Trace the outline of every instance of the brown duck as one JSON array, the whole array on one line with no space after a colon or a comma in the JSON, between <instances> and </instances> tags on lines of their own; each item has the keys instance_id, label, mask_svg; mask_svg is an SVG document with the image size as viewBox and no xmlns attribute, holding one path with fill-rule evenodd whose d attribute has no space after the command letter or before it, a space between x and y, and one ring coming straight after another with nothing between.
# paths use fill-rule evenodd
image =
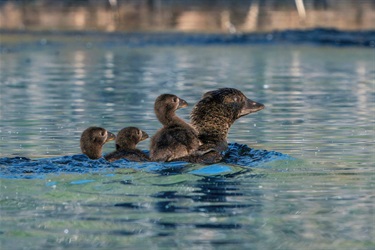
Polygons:
<instances>
[{"instance_id":1,"label":"brown duck","mask_svg":"<svg viewBox=\"0 0 375 250\"><path fill-rule=\"evenodd\" d=\"M138 128L134 127L126 127L119 131L116 138L116 151L108 154L103 158L111 162L121 159L126 159L130 161L138 161L136 162L145 161L150 161L149 157L145 153L135 147L139 142L149 138L148 134Z\"/></svg>"},{"instance_id":2,"label":"brown duck","mask_svg":"<svg viewBox=\"0 0 375 250\"><path fill-rule=\"evenodd\" d=\"M263 104L250 100L239 90L232 88L223 88L205 93L199 102L194 107L191 113L191 124L198 132L200 141L203 143L199 148L195 155L188 157L187 161L193 162L210 163L214 163L220 161L222 157L220 152L224 151L228 148L227 137L228 133L231 126L237 119L244 116L261 110L265 108Z\"/></svg>"},{"instance_id":3,"label":"brown duck","mask_svg":"<svg viewBox=\"0 0 375 250\"><path fill-rule=\"evenodd\" d=\"M151 138L150 151L150 157L152 161L172 161L187 156L196 151L201 144L200 139L199 141L197 131L189 124L175 114L175 111L188 106L187 102L175 95L169 94L162 94L156 100L154 106L154 111L158 119L162 123L163 127L157 131L155 135Z\"/></svg>"}]
</instances>

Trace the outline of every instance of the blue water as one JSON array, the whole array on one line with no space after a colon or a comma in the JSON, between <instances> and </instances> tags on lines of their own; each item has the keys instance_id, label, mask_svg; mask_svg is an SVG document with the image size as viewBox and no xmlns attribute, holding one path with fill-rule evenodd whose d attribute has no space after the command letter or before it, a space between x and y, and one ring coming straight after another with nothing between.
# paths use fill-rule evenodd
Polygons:
<instances>
[{"instance_id":1,"label":"blue water","mask_svg":"<svg viewBox=\"0 0 375 250\"><path fill-rule=\"evenodd\" d=\"M371 30L369 31L340 31L333 29L325 29L275 31L264 33L244 33L230 34L178 33L169 32L161 33L148 33L136 32L128 33L116 32L106 33L103 39L103 33L93 32L65 31L67 32L60 31L56 32L50 31L31 32L29 31L3 31L2 34L13 35L20 35L39 36L40 40L35 41L31 43L19 41L12 49L16 49L35 46L36 44L45 46L50 45L52 40L54 46L64 47L66 42L55 38L58 37L63 37L71 42L76 42L81 43L86 41L86 47L97 46L103 46L105 47L112 46L147 47L152 46L193 46L197 45L201 46L224 45L275 44L290 44L297 45L306 44L336 46L350 46L375 47L375 32ZM11 49L7 46L3 46L3 49Z\"/></svg>"},{"instance_id":2,"label":"blue water","mask_svg":"<svg viewBox=\"0 0 375 250\"><path fill-rule=\"evenodd\" d=\"M374 188L375 56L373 32L341 32L320 29L308 31L291 31L252 35L154 34L131 34L28 32L0 32L0 245L2 249L289 249L374 249ZM104 159L90 160L79 151L79 139L83 130L90 126L101 126L114 133L127 126L137 126L152 136L160 126L153 112L153 102L160 93L174 93L189 102L188 108L178 110L178 115L187 120L192 107L205 92L222 87L237 87L251 99L265 104L267 109L241 118L232 125L228 138L231 147L224 153L224 161L210 166L183 162L159 163L135 163L124 160L108 163ZM104 154L115 150L114 142L108 142L104 147ZM149 139L138 144L140 149L148 151Z\"/></svg>"},{"instance_id":3,"label":"blue water","mask_svg":"<svg viewBox=\"0 0 375 250\"><path fill-rule=\"evenodd\" d=\"M186 162L172 162L168 163L148 162L136 163L124 159L111 163L107 162L104 158L97 160L92 160L82 154L81 155L65 156L52 158L32 159L24 157L10 157L0 158L0 164L1 168L0 177L5 178L43 178L47 174L55 173L59 174L66 173L90 173L111 172L115 168L129 168L162 174L168 170L168 174L177 174L182 172L181 169L185 168L185 173L215 175L219 175L226 172L231 173L232 169L228 166L218 164L214 164L209 167L203 167L199 170L189 171L190 164ZM264 150L255 150L250 148L246 145L242 145L235 143L229 145L228 150L222 154L226 157L221 161L225 164L235 164L239 166L252 167L276 160L293 159L292 157L277 152Z\"/></svg>"}]
</instances>

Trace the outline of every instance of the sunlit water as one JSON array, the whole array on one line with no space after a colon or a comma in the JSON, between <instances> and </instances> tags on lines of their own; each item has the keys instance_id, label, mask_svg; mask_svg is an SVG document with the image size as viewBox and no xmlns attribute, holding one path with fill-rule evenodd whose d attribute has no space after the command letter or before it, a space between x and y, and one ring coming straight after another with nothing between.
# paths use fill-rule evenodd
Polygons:
<instances>
[{"instance_id":1,"label":"sunlit water","mask_svg":"<svg viewBox=\"0 0 375 250\"><path fill-rule=\"evenodd\" d=\"M201 249L374 249L374 175L375 53L373 48L323 46L290 44L216 45L166 46L145 41L137 45L112 41L99 36L63 36L54 41L49 38L21 36L14 44L2 44L0 61L1 119L0 130L1 210L0 243L1 249L156 249L182 248ZM228 139L231 145L222 164L202 165L182 163L132 163L125 160L109 163L102 159L94 161L80 154L79 139L81 132L89 126L101 126L114 133L127 126L137 126L152 136L160 126L153 112L153 102L160 93L173 93L188 101L189 107L177 112L188 121L191 108L204 92L221 87L239 88L250 98L265 104L266 109L242 118L232 126ZM114 143L110 142L103 147L106 153L114 150ZM139 148L147 151L149 141L139 143Z\"/></svg>"}]
</instances>

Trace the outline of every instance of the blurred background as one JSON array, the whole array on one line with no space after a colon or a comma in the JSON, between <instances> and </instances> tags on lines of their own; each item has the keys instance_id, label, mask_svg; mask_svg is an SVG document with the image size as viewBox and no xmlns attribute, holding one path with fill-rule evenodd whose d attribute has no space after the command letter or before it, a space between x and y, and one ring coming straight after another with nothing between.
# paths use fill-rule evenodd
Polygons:
<instances>
[{"instance_id":1,"label":"blurred background","mask_svg":"<svg viewBox=\"0 0 375 250\"><path fill-rule=\"evenodd\" d=\"M169 31L192 32L229 33L246 32L264 32L276 30L297 29L328 28L351 31L366 30L371 30L375 28L375 0L205 0L93 0L0 0L0 29L7 30L44 30L67 31L73 30L112 31Z\"/></svg>"}]
</instances>

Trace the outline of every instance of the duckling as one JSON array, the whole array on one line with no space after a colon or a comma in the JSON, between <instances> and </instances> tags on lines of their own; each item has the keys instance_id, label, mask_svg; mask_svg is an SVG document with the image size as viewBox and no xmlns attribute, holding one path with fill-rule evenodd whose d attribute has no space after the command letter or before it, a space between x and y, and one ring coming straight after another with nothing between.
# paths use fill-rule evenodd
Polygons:
<instances>
[{"instance_id":1,"label":"duckling","mask_svg":"<svg viewBox=\"0 0 375 250\"><path fill-rule=\"evenodd\" d=\"M163 127L157 131L155 135L151 138L150 151L150 157L152 161L172 161L189 155L197 149L201 144L200 139L199 141L197 131L189 124L175 114L175 110L189 106L187 102L175 95L169 94L161 94L156 100L154 106L154 111L158 119L162 123Z\"/></svg>"},{"instance_id":2,"label":"duckling","mask_svg":"<svg viewBox=\"0 0 375 250\"><path fill-rule=\"evenodd\" d=\"M134 127L126 127L119 131L116 138L116 151L108 154L104 157L107 161L112 162L124 158L131 161L150 161L149 157L145 153L135 147L139 142L149 138L148 134L138 128Z\"/></svg>"},{"instance_id":3,"label":"duckling","mask_svg":"<svg viewBox=\"0 0 375 250\"><path fill-rule=\"evenodd\" d=\"M113 140L117 137L112 133L103 128L99 127L90 127L83 131L83 132L80 139L80 146L82 153L86 155L91 159L98 159L102 157L102 148L105 143L109 141Z\"/></svg>"},{"instance_id":4,"label":"duckling","mask_svg":"<svg viewBox=\"0 0 375 250\"><path fill-rule=\"evenodd\" d=\"M198 132L199 136L198 136L203 145L200 146L195 156L189 158L188 161L193 162L214 163L221 160L221 152L226 150L228 146L227 137L231 125L238 119L244 116L261 110L265 108L263 104L250 100L239 90L232 88L222 88L212 91L206 92L198 103L193 108L191 115L191 124Z\"/></svg>"}]
</instances>

